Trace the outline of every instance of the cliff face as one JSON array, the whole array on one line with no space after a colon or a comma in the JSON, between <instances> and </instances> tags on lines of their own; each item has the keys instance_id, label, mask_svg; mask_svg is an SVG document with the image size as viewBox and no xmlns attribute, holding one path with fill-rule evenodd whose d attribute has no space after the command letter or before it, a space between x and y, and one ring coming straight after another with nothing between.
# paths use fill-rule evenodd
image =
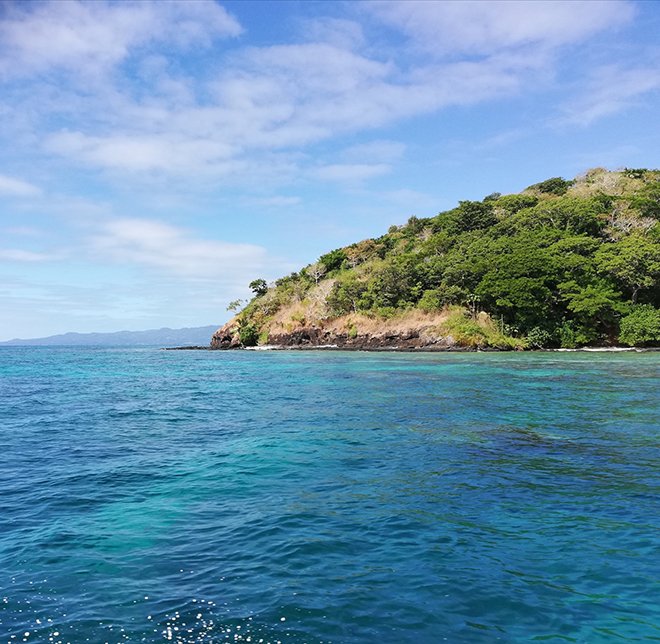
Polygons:
<instances>
[{"instance_id":1,"label":"cliff face","mask_svg":"<svg viewBox=\"0 0 660 644\"><path fill-rule=\"evenodd\" d=\"M426 219L411 217L405 225L391 226L386 234L331 251L305 267L268 285L258 278L251 285L256 295L241 312L213 335L211 348L233 348L255 346L417 349L438 350L459 347L512 349L622 344L641 346L660 346L660 171L633 168L615 172L597 168L571 181L556 177L534 185L519 194L505 195L494 193L479 201L461 201L455 208Z\"/></svg>"}]
</instances>

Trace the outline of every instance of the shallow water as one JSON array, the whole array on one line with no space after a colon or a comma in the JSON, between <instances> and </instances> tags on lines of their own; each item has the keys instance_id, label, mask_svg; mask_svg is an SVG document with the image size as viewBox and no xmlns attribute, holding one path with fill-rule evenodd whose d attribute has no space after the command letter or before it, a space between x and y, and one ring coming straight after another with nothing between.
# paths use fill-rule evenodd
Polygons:
<instances>
[{"instance_id":1,"label":"shallow water","mask_svg":"<svg viewBox=\"0 0 660 644\"><path fill-rule=\"evenodd\" d=\"M0 361L0 641L15 642L416 642L599 642L660 640L659 376L660 354L401 354L325 352L166 352L153 349L1 348Z\"/></svg>"}]
</instances>

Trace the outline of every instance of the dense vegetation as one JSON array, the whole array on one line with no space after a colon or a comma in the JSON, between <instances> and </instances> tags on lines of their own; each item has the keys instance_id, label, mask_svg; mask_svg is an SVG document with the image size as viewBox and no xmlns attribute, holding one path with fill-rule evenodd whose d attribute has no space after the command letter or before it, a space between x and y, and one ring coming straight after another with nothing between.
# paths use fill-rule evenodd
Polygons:
<instances>
[{"instance_id":1,"label":"dense vegetation","mask_svg":"<svg viewBox=\"0 0 660 644\"><path fill-rule=\"evenodd\" d=\"M431 218L411 217L404 226L392 226L386 234L323 254L318 261L270 285L256 279L251 285L256 296L239 315L240 334L246 345L264 341L268 322L282 306L311 297L321 282L328 284L323 303L324 316L331 318L357 312L387 319L413 307L427 312L449 309L451 333L464 336L464 343L489 345L488 332L509 340L508 347L572 347L620 343L635 345L660 345L660 171L630 168L616 173L597 168L571 182L555 177L512 195L491 194L480 201L461 201L456 207Z\"/></svg>"}]
</instances>

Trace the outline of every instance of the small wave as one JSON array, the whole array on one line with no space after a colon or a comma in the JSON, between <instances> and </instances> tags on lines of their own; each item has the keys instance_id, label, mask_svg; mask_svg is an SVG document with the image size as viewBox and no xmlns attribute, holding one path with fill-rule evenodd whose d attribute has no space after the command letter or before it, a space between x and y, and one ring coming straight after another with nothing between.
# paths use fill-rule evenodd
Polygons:
<instances>
[{"instance_id":1,"label":"small wave","mask_svg":"<svg viewBox=\"0 0 660 644\"><path fill-rule=\"evenodd\" d=\"M284 348L280 345L258 345L260 346L246 347L245 346L245 350L254 351L267 351L278 350Z\"/></svg>"}]
</instances>

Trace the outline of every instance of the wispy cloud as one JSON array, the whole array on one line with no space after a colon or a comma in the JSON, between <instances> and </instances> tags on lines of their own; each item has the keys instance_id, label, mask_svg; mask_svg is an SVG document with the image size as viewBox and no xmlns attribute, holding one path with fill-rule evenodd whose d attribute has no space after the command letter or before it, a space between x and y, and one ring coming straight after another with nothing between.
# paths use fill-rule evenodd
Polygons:
<instances>
[{"instance_id":1,"label":"wispy cloud","mask_svg":"<svg viewBox=\"0 0 660 644\"><path fill-rule=\"evenodd\" d=\"M354 184L362 182L369 179L387 174L391 171L391 166L384 164L331 164L314 168L310 173L313 177L326 181Z\"/></svg>"},{"instance_id":2,"label":"wispy cloud","mask_svg":"<svg viewBox=\"0 0 660 644\"><path fill-rule=\"evenodd\" d=\"M361 7L396 30L401 30L418 46L438 55L451 56L463 53L489 55L509 49L530 46L551 48L581 40L609 27L618 26L630 20L634 14L633 4L620 0L598 0L563 2L551 0L538 0L534 2L513 2L505 0L493 0L486 2L471 0L450 0L443 2L430 2L419 0L388 0L365 3Z\"/></svg>"},{"instance_id":3,"label":"wispy cloud","mask_svg":"<svg viewBox=\"0 0 660 644\"><path fill-rule=\"evenodd\" d=\"M209 46L214 38L240 35L242 27L224 8L213 2L171 0L167 2L143 1L108 2L104 0L84 2L78 0L50 1L35 3L12 3L4 5L6 14L0 25L0 75L15 76L39 73L52 68L60 68L87 73L116 64L126 59L134 48L161 41L181 48Z\"/></svg>"},{"instance_id":4,"label":"wispy cloud","mask_svg":"<svg viewBox=\"0 0 660 644\"><path fill-rule=\"evenodd\" d=\"M254 171L255 163L269 167L261 161L264 153L284 153L346 133L375 129L398 120L451 105L469 104L516 90L520 82L519 71L513 71L500 61L480 63L454 63L418 70L403 78L394 66L327 45L309 44L250 49L232 60L232 65L220 78L210 81L206 88L214 101L205 105L183 104L162 97L145 106L129 94L111 98L114 109L101 129L83 113L68 129L44 136L46 150L88 167L135 173L159 173L176 176L207 174L230 177ZM397 156L393 144L389 144L388 156ZM100 109L93 97L89 109Z\"/></svg>"},{"instance_id":5,"label":"wispy cloud","mask_svg":"<svg viewBox=\"0 0 660 644\"><path fill-rule=\"evenodd\" d=\"M130 172L143 172L162 171L173 174L198 172L207 169L212 169L216 172L240 170L241 166L235 160L229 167L224 163L231 158L231 148L223 142L191 137L186 138L176 134L162 133L145 136L131 136L127 134L119 134L103 137L86 135L80 132L62 132L51 135L46 142L46 149L71 159L99 167Z\"/></svg>"},{"instance_id":6,"label":"wispy cloud","mask_svg":"<svg viewBox=\"0 0 660 644\"><path fill-rule=\"evenodd\" d=\"M298 196L284 195L274 195L269 197L255 198L250 198L247 202L251 205L278 208L284 208L298 205L302 203L302 198Z\"/></svg>"},{"instance_id":7,"label":"wispy cloud","mask_svg":"<svg viewBox=\"0 0 660 644\"><path fill-rule=\"evenodd\" d=\"M6 235L12 235L24 237L39 237L45 235L44 231L36 227L32 226L11 226L0 229L1 232Z\"/></svg>"},{"instance_id":8,"label":"wispy cloud","mask_svg":"<svg viewBox=\"0 0 660 644\"><path fill-rule=\"evenodd\" d=\"M21 123L26 139L75 165L132 177L209 177L230 181L280 166L279 182L304 173L304 156L292 163L286 154L346 133L372 131L400 120L458 105L468 105L520 92L526 80L550 64L547 50L581 40L627 20L634 14L630 4L619 0L563 3L459 2L375 2L362 4L356 12L401 33L406 40L400 51L379 51L366 43L363 26L353 19L319 18L308 22L308 31L297 43L218 49L217 40L239 36L243 27L217 2L56 2L11 4L0 28L0 77L26 77L59 70L74 72L52 84L35 83L30 90L10 94L11 112L23 114ZM162 45L170 50L214 47L215 61L198 75L184 74ZM347 158L348 164L360 164L356 177L384 173L384 167L365 167L395 162L398 153L394 142L371 149L372 158ZM309 169L320 180L338 180L341 169ZM420 47L442 56L416 55Z\"/></svg>"},{"instance_id":9,"label":"wispy cloud","mask_svg":"<svg viewBox=\"0 0 660 644\"><path fill-rule=\"evenodd\" d=\"M216 240L199 239L186 230L160 221L134 218L120 218L107 221L91 238L92 249L95 255L100 255L117 262L149 267L160 273L165 272L183 279L191 279L215 283L219 287L243 288L248 281L265 271L281 270L284 265L268 255L263 247L251 244L237 244Z\"/></svg>"},{"instance_id":10,"label":"wispy cloud","mask_svg":"<svg viewBox=\"0 0 660 644\"><path fill-rule=\"evenodd\" d=\"M26 181L12 177L0 174L0 195L16 197L32 197L41 194L41 189L38 187Z\"/></svg>"},{"instance_id":11,"label":"wispy cloud","mask_svg":"<svg viewBox=\"0 0 660 644\"><path fill-rule=\"evenodd\" d=\"M301 21L300 36L306 40L313 42L318 42L327 43L341 48L354 49L364 46L366 44L366 40L362 26L358 23L352 20L348 19L324 17L319 17L312 19L308 19Z\"/></svg>"},{"instance_id":12,"label":"wispy cloud","mask_svg":"<svg viewBox=\"0 0 660 644\"><path fill-rule=\"evenodd\" d=\"M562 109L563 117L559 121L565 124L574 124L586 126L602 118L610 116L643 103L643 98L650 93L660 90L660 67L654 66L632 68L615 65L607 65L594 70L581 93L580 97L565 104Z\"/></svg>"},{"instance_id":13,"label":"wispy cloud","mask_svg":"<svg viewBox=\"0 0 660 644\"><path fill-rule=\"evenodd\" d=\"M61 259L61 255L30 251L21 249L0 249L0 261L13 262L25 262L30 263L51 261L55 259Z\"/></svg>"},{"instance_id":14,"label":"wispy cloud","mask_svg":"<svg viewBox=\"0 0 660 644\"><path fill-rule=\"evenodd\" d=\"M343 150L341 154L344 159L354 162L389 163L397 161L402 157L406 149L406 145L401 142L390 140L375 140L364 143L357 144Z\"/></svg>"}]
</instances>

